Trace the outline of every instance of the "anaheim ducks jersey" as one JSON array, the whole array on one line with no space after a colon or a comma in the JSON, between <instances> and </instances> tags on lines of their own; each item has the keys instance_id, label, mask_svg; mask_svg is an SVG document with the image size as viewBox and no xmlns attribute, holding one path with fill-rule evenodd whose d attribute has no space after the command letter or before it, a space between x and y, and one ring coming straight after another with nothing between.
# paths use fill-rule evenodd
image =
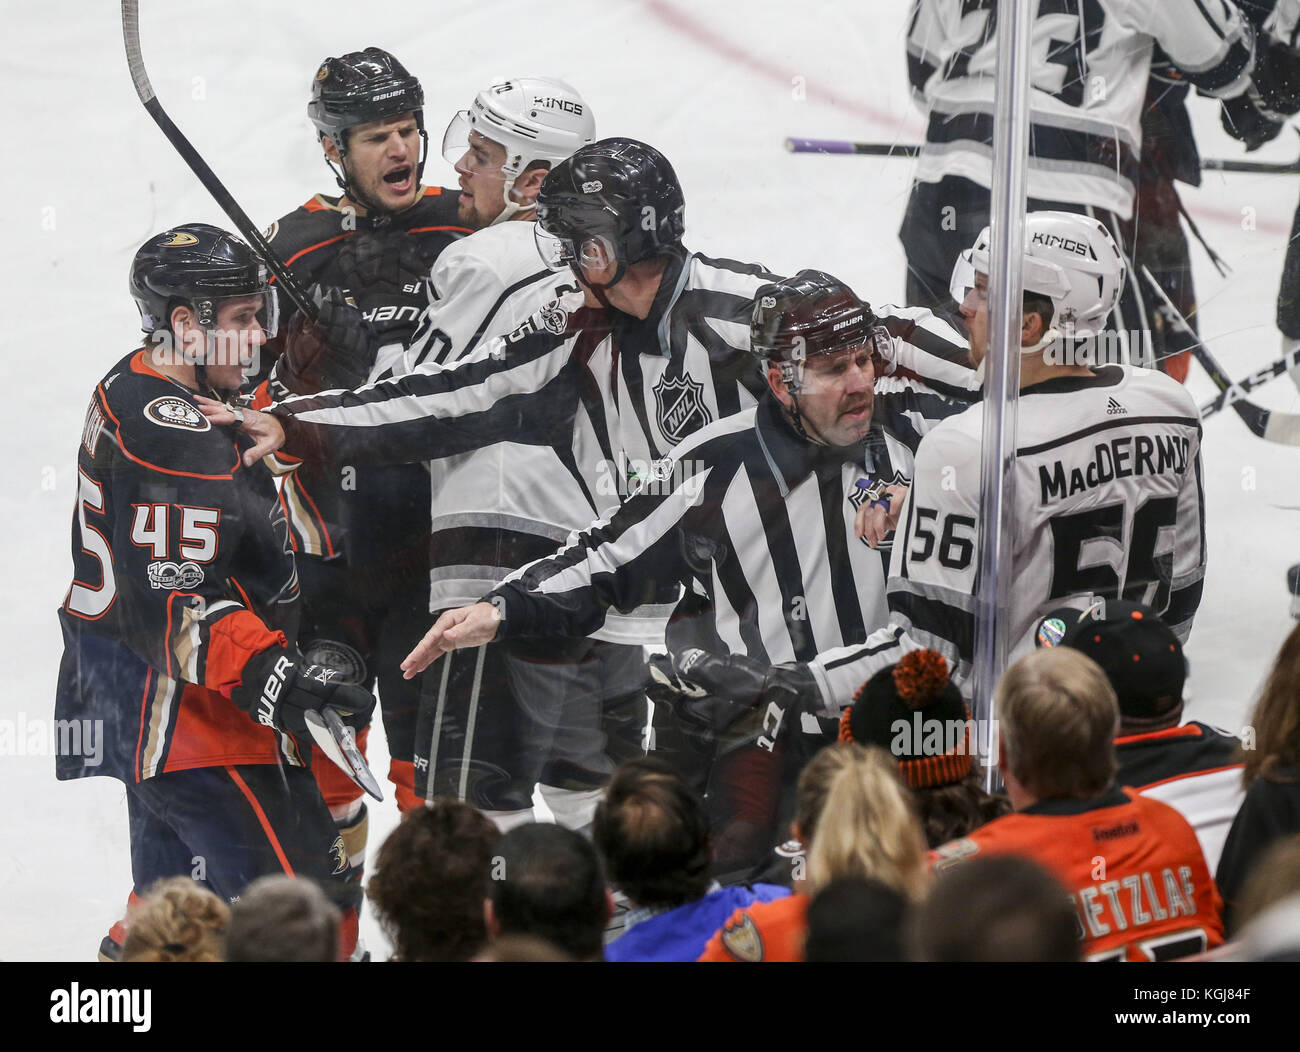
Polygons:
<instances>
[{"instance_id":1,"label":"anaheim ducks jersey","mask_svg":"<svg viewBox=\"0 0 1300 1052\"><path fill-rule=\"evenodd\" d=\"M1204 724L1194 722L1155 732L1120 736L1115 742L1119 769L1116 784L1132 787L1175 808L1194 827L1210 871L1216 871L1228 832L1246 794L1242 782L1241 740Z\"/></svg>"},{"instance_id":2,"label":"anaheim ducks jersey","mask_svg":"<svg viewBox=\"0 0 1300 1052\"><path fill-rule=\"evenodd\" d=\"M1010 556L1015 584L1002 628L1011 642L1011 660L1033 648L1032 630L1038 619L1059 606L1085 608L1094 597L1129 599L1153 608L1185 642L1201 597L1206 561L1200 415L1185 387L1163 374L1126 365L1096 367L1090 375L1053 378L1019 392L1015 457L1014 536ZM926 646L942 652L967 688L974 653L976 584L979 564L982 406L977 404L937 425L919 445L912 488L902 509L889 586L890 624L861 645L823 653L811 665L828 711L838 712L864 681L911 649Z\"/></svg>"},{"instance_id":3,"label":"anaheim ducks jersey","mask_svg":"<svg viewBox=\"0 0 1300 1052\"><path fill-rule=\"evenodd\" d=\"M472 231L458 221L456 192L425 186L415 204L394 216L358 216L354 209L339 205L341 198L317 195L273 224L266 233L269 243L305 288L314 284L345 289L384 344L404 342L412 336L427 305L426 282L413 281L400 288L350 289L334 263L345 241L356 234L410 237L428 269L447 246ZM410 470L360 474L333 456L326 445L323 456L286 475L283 496L295 552L329 559L346 553L354 566L367 565L381 578L385 576L379 565L393 552L392 537L427 528L428 482ZM369 591L384 593L383 580L369 582ZM286 328L293 305L281 302L286 311L280 327ZM345 506L356 506L357 514L344 514ZM278 354L278 343L267 350L269 355Z\"/></svg>"},{"instance_id":4,"label":"anaheim ducks jersey","mask_svg":"<svg viewBox=\"0 0 1300 1052\"><path fill-rule=\"evenodd\" d=\"M756 903L748 908L736 911L709 941L698 961L720 963L803 962L807 929L807 912L810 900L806 894L795 894L772 902Z\"/></svg>"},{"instance_id":5,"label":"anaheim ducks jersey","mask_svg":"<svg viewBox=\"0 0 1300 1052\"><path fill-rule=\"evenodd\" d=\"M59 612L65 646L57 684L56 718L102 727L103 755L96 761L68 752L57 756L57 774L62 779L104 774L135 782L166 772L208 766L276 762L280 751L291 762L299 762L290 740L255 722L228 699L249 657L286 640L297 602L297 578L272 474L261 464L249 469L240 460L250 441L233 428L214 427L197 411L193 391L155 372L144 349L123 358L97 386L86 416L78 458L77 497L72 527L73 581Z\"/></svg>"},{"instance_id":6,"label":"anaheim ducks jersey","mask_svg":"<svg viewBox=\"0 0 1300 1052\"><path fill-rule=\"evenodd\" d=\"M1029 151L1026 190L1030 198L1095 206L1131 219L1141 146L1140 120L1155 43L1193 85L1206 94L1232 98L1246 89L1253 58L1254 32L1233 3L1192 0L1040 0L1032 25ZM986 188L992 187L992 151L996 81L997 0L914 0L907 38L908 71L914 98L930 120L915 178L934 183L949 175L967 178Z\"/></svg>"},{"instance_id":7,"label":"anaheim ducks jersey","mask_svg":"<svg viewBox=\"0 0 1300 1052\"><path fill-rule=\"evenodd\" d=\"M1068 888L1075 906L1085 959L1092 961L1169 961L1199 953L1223 943L1222 902L1191 827L1174 808L1129 789L1113 788L1095 800L1048 800L992 821L964 837L930 851L931 866L937 873L981 855L1022 855L1042 865Z\"/></svg>"}]
</instances>

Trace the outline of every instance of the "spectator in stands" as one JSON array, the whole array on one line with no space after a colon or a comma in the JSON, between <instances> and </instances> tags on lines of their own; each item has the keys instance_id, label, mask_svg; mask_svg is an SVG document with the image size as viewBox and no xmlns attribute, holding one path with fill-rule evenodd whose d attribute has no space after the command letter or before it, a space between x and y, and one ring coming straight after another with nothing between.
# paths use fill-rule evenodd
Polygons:
<instances>
[{"instance_id":1,"label":"spectator in stands","mask_svg":"<svg viewBox=\"0 0 1300 1052\"><path fill-rule=\"evenodd\" d=\"M1105 599L1083 612L1071 609L1056 610L1041 621L1035 636L1039 646L1068 645L1088 655L1102 668L1116 693L1121 721L1115 744L1118 766L1117 785L1132 787L1177 809L1195 829L1210 872L1215 872L1229 828L1242 802L1240 739L1197 721L1183 722L1183 690L1187 668L1179 638L1151 609L1129 601Z\"/></svg>"},{"instance_id":2,"label":"spectator in stands","mask_svg":"<svg viewBox=\"0 0 1300 1052\"><path fill-rule=\"evenodd\" d=\"M230 909L221 898L189 878L179 876L159 881L130 912L128 932L124 941L121 960L125 962L218 962L222 960L222 939L230 919Z\"/></svg>"},{"instance_id":3,"label":"spectator in stands","mask_svg":"<svg viewBox=\"0 0 1300 1052\"><path fill-rule=\"evenodd\" d=\"M908 933L909 957L919 961L963 963L988 962L1076 962L1080 960L1079 923L1068 892L1046 869L1031 860L1011 855L978 859L943 874L925 901L913 914Z\"/></svg>"},{"instance_id":4,"label":"spectator in stands","mask_svg":"<svg viewBox=\"0 0 1300 1052\"><path fill-rule=\"evenodd\" d=\"M807 911L807 933L804 948L804 960L810 963L903 962L903 924L910 904L908 898L896 888L877 880L849 877L831 881L812 898Z\"/></svg>"},{"instance_id":5,"label":"spectator in stands","mask_svg":"<svg viewBox=\"0 0 1300 1052\"><path fill-rule=\"evenodd\" d=\"M335 962L338 958L341 914L315 882L281 875L258 877L232 906L225 942L226 962L305 963Z\"/></svg>"},{"instance_id":6,"label":"spectator in stands","mask_svg":"<svg viewBox=\"0 0 1300 1052\"><path fill-rule=\"evenodd\" d=\"M610 884L626 896L631 906L625 918L625 933L606 948L607 961L696 961L710 938L738 908L789 896L789 889L773 884L721 887L708 876L712 857L708 816L704 803L678 774L657 759L645 758L623 763L615 772L593 820L593 841L604 858Z\"/></svg>"},{"instance_id":7,"label":"spectator in stands","mask_svg":"<svg viewBox=\"0 0 1300 1052\"><path fill-rule=\"evenodd\" d=\"M1238 926L1243 928L1278 902L1292 895L1300 894L1300 835L1293 835L1276 841L1265 851L1245 882L1235 915Z\"/></svg>"},{"instance_id":8,"label":"spectator in stands","mask_svg":"<svg viewBox=\"0 0 1300 1052\"><path fill-rule=\"evenodd\" d=\"M839 740L882 746L896 758L901 775L913 793L929 848L959 837L1012 809L1004 794L990 794L983 788L981 771L975 766L976 744L970 712L957 688L950 682L947 660L935 650L910 651L895 665L882 669L860 688L841 716Z\"/></svg>"},{"instance_id":9,"label":"spectator in stands","mask_svg":"<svg viewBox=\"0 0 1300 1052\"><path fill-rule=\"evenodd\" d=\"M534 936L522 935L507 935L492 940L471 959L475 963L570 963L576 960L548 941Z\"/></svg>"},{"instance_id":10,"label":"spectator in stands","mask_svg":"<svg viewBox=\"0 0 1300 1052\"><path fill-rule=\"evenodd\" d=\"M930 853L936 872L982 855L1018 854L1041 863L1072 893L1085 932L1084 953L1090 959L1143 961L1188 956L1222 943L1221 904L1193 829L1176 810L1157 800L1113 785L1117 767L1113 740L1120 721L1115 693L1100 667L1083 653L1066 646L1032 652L1011 665L997 685L994 701L999 733L999 765L1014 811Z\"/></svg>"},{"instance_id":11,"label":"spectator in stands","mask_svg":"<svg viewBox=\"0 0 1300 1052\"><path fill-rule=\"evenodd\" d=\"M502 837L497 849L497 861L482 907L490 938L527 935L543 939L576 960L603 960L603 935L612 907L599 855L591 842L574 830L548 823L530 823L511 830Z\"/></svg>"},{"instance_id":12,"label":"spectator in stands","mask_svg":"<svg viewBox=\"0 0 1300 1052\"><path fill-rule=\"evenodd\" d=\"M795 893L787 898L757 903L735 913L709 941L700 961L802 961L809 900L823 887L840 878L857 877L877 880L911 899L920 898L927 884L924 838L891 757L880 748L838 742L819 751L799 775L792 831L808 852L794 859Z\"/></svg>"},{"instance_id":13,"label":"spectator in stands","mask_svg":"<svg viewBox=\"0 0 1300 1052\"><path fill-rule=\"evenodd\" d=\"M1300 625L1295 626L1285 640L1252 715L1250 725L1255 735L1254 749L1246 751L1242 778L1247 794L1229 832L1218 867L1217 879L1226 903L1225 918L1230 935L1237 927L1233 914L1246 881L1257 860L1274 841L1300 831Z\"/></svg>"},{"instance_id":14,"label":"spectator in stands","mask_svg":"<svg viewBox=\"0 0 1300 1052\"><path fill-rule=\"evenodd\" d=\"M495 825L475 808L453 799L436 798L429 807L408 812L379 849L376 872L370 878L367 891L381 925L394 947L394 961L468 961L487 941L483 907L500 835Z\"/></svg>"}]
</instances>

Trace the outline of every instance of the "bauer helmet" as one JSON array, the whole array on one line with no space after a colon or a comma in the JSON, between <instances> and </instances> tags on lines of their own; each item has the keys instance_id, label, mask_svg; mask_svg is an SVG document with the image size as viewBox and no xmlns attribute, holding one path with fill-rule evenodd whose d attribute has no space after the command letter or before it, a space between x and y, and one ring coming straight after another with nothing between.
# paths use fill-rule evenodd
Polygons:
<instances>
[{"instance_id":1,"label":"bauer helmet","mask_svg":"<svg viewBox=\"0 0 1300 1052\"><path fill-rule=\"evenodd\" d=\"M1053 306L1052 327L1068 340L1095 337L1106 327L1106 321L1121 294L1127 267L1114 238L1100 221L1086 215L1059 211L1038 211L1025 214L1023 273L1023 290L1049 298ZM972 248L962 253L954 268L950 290L959 305L973 286L975 273L988 274L991 239L989 227L984 228Z\"/></svg>"},{"instance_id":2,"label":"bauer helmet","mask_svg":"<svg viewBox=\"0 0 1300 1052\"><path fill-rule=\"evenodd\" d=\"M595 122L590 108L574 88L559 79L544 77L522 77L496 82L478 93L469 109L458 111L444 133L442 148L444 158L454 165L461 163L470 147L470 135L477 133L501 146L505 152L503 197L504 209L493 221L493 225L509 219L522 207L510 197L516 179L535 163L544 162L549 168L595 140Z\"/></svg>"},{"instance_id":3,"label":"bauer helmet","mask_svg":"<svg viewBox=\"0 0 1300 1052\"><path fill-rule=\"evenodd\" d=\"M834 354L850 348L870 344L878 361L886 354L889 336L868 304L861 300L845 283L825 272L806 269L791 277L761 286L756 292L751 316L750 349L764 363L779 363L783 380L792 392L798 393L803 383L803 364L809 357Z\"/></svg>"},{"instance_id":4,"label":"bauer helmet","mask_svg":"<svg viewBox=\"0 0 1300 1052\"><path fill-rule=\"evenodd\" d=\"M585 264L597 270L617 261L616 277L604 287L609 287L621 280L627 266L677 248L684 233L684 197L674 169L659 151L633 139L611 138L586 146L554 166L544 181L538 199L537 242L544 261L555 270Z\"/></svg>"},{"instance_id":5,"label":"bauer helmet","mask_svg":"<svg viewBox=\"0 0 1300 1052\"><path fill-rule=\"evenodd\" d=\"M362 51L325 59L317 70L312 84L308 115L322 139L328 135L337 147L341 161L345 161L347 150L347 131L355 126L411 112L415 117L421 139L420 157L416 174L416 183L421 179L427 152L428 139L423 122L424 93L420 84L393 55L377 47L370 47ZM341 173L327 160L341 188L348 193L349 185L345 173Z\"/></svg>"},{"instance_id":6,"label":"bauer helmet","mask_svg":"<svg viewBox=\"0 0 1300 1052\"><path fill-rule=\"evenodd\" d=\"M140 313L144 333L169 332L171 311L178 305L190 306L203 330L210 332L215 324L218 304L224 299L257 295L265 298L259 321L269 337L275 335L277 319L276 296L263 261L243 240L215 226L199 223L179 225L152 237L137 251L131 265L129 286Z\"/></svg>"}]
</instances>

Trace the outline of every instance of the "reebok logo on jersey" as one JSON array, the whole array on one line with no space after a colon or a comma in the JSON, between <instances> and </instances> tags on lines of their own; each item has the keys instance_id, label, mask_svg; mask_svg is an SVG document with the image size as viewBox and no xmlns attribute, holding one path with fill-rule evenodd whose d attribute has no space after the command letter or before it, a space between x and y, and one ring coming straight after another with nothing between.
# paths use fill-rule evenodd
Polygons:
<instances>
[{"instance_id":1,"label":"reebok logo on jersey","mask_svg":"<svg viewBox=\"0 0 1300 1052\"><path fill-rule=\"evenodd\" d=\"M294 662L287 657L281 656L264 684L262 694L257 707L257 722L269 727L274 727L274 716L279 695L284 687L288 674L294 667Z\"/></svg>"},{"instance_id":2,"label":"reebok logo on jersey","mask_svg":"<svg viewBox=\"0 0 1300 1052\"><path fill-rule=\"evenodd\" d=\"M1127 409L1113 397L1109 397L1107 405L1107 415L1127 414Z\"/></svg>"}]
</instances>

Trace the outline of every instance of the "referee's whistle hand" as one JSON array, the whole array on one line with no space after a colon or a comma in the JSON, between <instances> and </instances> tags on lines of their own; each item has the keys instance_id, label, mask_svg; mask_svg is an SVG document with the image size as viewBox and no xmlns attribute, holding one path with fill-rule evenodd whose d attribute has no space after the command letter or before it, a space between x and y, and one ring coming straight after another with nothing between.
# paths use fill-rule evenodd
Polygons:
<instances>
[{"instance_id":1,"label":"referee's whistle hand","mask_svg":"<svg viewBox=\"0 0 1300 1052\"><path fill-rule=\"evenodd\" d=\"M492 641L496 636L501 616L496 606L485 601L464 607L445 611L401 664L404 679L410 679L419 674L442 655L456 649L477 647Z\"/></svg>"}]
</instances>

